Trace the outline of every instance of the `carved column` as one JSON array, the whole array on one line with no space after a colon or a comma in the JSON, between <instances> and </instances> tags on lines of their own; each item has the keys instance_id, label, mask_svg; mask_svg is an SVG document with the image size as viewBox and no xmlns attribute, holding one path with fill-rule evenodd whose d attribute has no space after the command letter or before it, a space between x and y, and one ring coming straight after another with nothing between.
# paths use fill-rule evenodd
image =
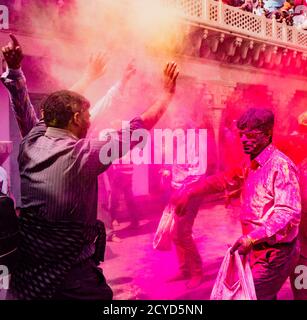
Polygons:
<instances>
[{"instance_id":1,"label":"carved column","mask_svg":"<svg viewBox=\"0 0 307 320\"><path fill-rule=\"evenodd\" d=\"M288 131L289 127L289 123L287 120L289 117L289 104L294 96L295 92L295 88L291 88L287 87L288 88L280 87L269 87L270 90L272 95L272 103L274 108L276 121L276 125L275 127L280 131L285 133Z\"/></svg>"},{"instance_id":2,"label":"carved column","mask_svg":"<svg viewBox=\"0 0 307 320\"><path fill-rule=\"evenodd\" d=\"M222 117L222 113L226 106L226 101L231 95L235 87L234 83L213 82L209 82L206 86L208 95L211 97L211 112L213 123L215 138L217 149L217 168L220 168L220 152L219 148L220 134L220 129Z\"/></svg>"}]
</instances>

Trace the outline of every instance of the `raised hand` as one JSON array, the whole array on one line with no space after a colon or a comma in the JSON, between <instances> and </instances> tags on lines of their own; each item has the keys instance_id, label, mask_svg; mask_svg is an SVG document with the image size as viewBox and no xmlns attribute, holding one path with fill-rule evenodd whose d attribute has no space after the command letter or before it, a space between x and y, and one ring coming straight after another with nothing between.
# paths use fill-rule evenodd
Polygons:
<instances>
[{"instance_id":1,"label":"raised hand","mask_svg":"<svg viewBox=\"0 0 307 320\"><path fill-rule=\"evenodd\" d=\"M175 62L171 62L166 65L163 74L164 75L163 80L164 92L159 99L144 112L140 117L143 121L144 128L150 130L159 120L165 112L171 101L176 87L176 80L180 72L177 70L177 66Z\"/></svg>"},{"instance_id":2,"label":"raised hand","mask_svg":"<svg viewBox=\"0 0 307 320\"><path fill-rule=\"evenodd\" d=\"M105 73L106 69L106 54L99 53L95 55L91 55L87 66L85 71L81 77L69 90L77 92L82 95L91 84L93 82L99 78Z\"/></svg>"},{"instance_id":3,"label":"raised hand","mask_svg":"<svg viewBox=\"0 0 307 320\"><path fill-rule=\"evenodd\" d=\"M106 66L107 62L106 55L105 53L97 53L99 54L91 55L91 56L88 64L85 71L85 77L89 82L93 82L99 78L104 74L106 70Z\"/></svg>"},{"instance_id":4,"label":"raised hand","mask_svg":"<svg viewBox=\"0 0 307 320\"><path fill-rule=\"evenodd\" d=\"M123 74L122 80L124 83L128 82L131 77L136 73L136 68L134 62L135 61L131 61L126 67Z\"/></svg>"},{"instance_id":5,"label":"raised hand","mask_svg":"<svg viewBox=\"0 0 307 320\"><path fill-rule=\"evenodd\" d=\"M163 82L165 91L169 93L174 93L176 88L176 81L179 74L179 72L177 68L177 64L174 62L168 62L164 70L164 77Z\"/></svg>"},{"instance_id":6,"label":"raised hand","mask_svg":"<svg viewBox=\"0 0 307 320\"><path fill-rule=\"evenodd\" d=\"M10 34L11 41L6 46L2 47L2 51L4 59L10 69L17 69L21 67L21 63L23 58L23 55L21 47L16 37L12 34Z\"/></svg>"}]
</instances>

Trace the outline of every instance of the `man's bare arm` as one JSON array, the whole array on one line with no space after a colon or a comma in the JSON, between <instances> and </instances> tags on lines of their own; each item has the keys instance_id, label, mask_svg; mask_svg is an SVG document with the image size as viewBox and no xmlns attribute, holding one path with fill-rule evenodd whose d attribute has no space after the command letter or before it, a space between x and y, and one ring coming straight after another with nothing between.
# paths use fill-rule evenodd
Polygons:
<instances>
[{"instance_id":1,"label":"man's bare arm","mask_svg":"<svg viewBox=\"0 0 307 320\"><path fill-rule=\"evenodd\" d=\"M116 99L116 98L120 97L123 93L127 84L131 78L136 72L136 71L135 67L133 63L129 63L125 69L121 78L117 83L110 88L104 96L99 99L96 103L90 110L91 117L92 121L94 120L102 114L104 113L112 107L114 106Z\"/></svg>"},{"instance_id":2,"label":"man's bare arm","mask_svg":"<svg viewBox=\"0 0 307 320\"><path fill-rule=\"evenodd\" d=\"M160 99L158 100L141 115L141 119L143 120L144 126L147 129L151 129L159 120L165 112L167 108L170 103L175 92L176 86L176 81L180 71L177 70L177 66L175 62L172 62L167 64L164 70L163 79L163 84L164 86L162 95Z\"/></svg>"},{"instance_id":3,"label":"man's bare arm","mask_svg":"<svg viewBox=\"0 0 307 320\"><path fill-rule=\"evenodd\" d=\"M74 91L80 94L83 94L90 85L92 83L99 78L105 73L106 69L106 55L101 53L100 53L96 55L92 55L89 60L89 62L85 70L85 71L81 77L69 90Z\"/></svg>"}]
</instances>

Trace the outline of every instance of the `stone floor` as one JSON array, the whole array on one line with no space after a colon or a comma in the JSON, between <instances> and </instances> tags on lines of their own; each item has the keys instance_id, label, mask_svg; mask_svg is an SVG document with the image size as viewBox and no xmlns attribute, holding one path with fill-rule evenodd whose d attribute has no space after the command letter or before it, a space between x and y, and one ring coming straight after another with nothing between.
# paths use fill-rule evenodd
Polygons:
<instances>
[{"instance_id":1,"label":"stone floor","mask_svg":"<svg viewBox=\"0 0 307 320\"><path fill-rule=\"evenodd\" d=\"M168 252L155 251L152 246L153 235L158 223L159 218L156 214L153 219L142 219L140 228L136 230L129 230L126 223L121 223L117 233L123 240L121 243L107 242L106 259L102 266L106 277L114 292L114 299L118 300L137 299L142 299L146 300L159 299L165 300L172 299L188 300L193 299L205 300L209 298L217 273L229 244L233 243L240 234L239 213L238 207L225 208L223 204L215 203L205 205L199 213L195 222L194 236L203 259L205 279L201 286L193 290L187 290L184 281L170 283L166 280L177 272L177 261L174 249ZM285 300L293 299L289 283L286 282L279 294L278 298Z\"/></svg>"},{"instance_id":2,"label":"stone floor","mask_svg":"<svg viewBox=\"0 0 307 320\"><path fill-rule=\"evenodd\" d=\"M134 230L127 228L128 223L122 222L116 234L123 239L122 243L107 242L106 257L105 261L102 265L107 281L114 291L114 300L132 300L136 299L151 300L156 299L167 300L171 299L188 300L193 299L205 300L209 298L217 273L229 244L233 243L240 234L239 213L238 207L225 208L224 204L212 203L204 205L198 215L196 220L193 234L203 259L205 279L201 286L193 290L187 290L184 281L170 283L166 280L177 272L177 261L174 249L168 252L155 251L152 246L153 235L159 220L159 215L148 212L145 216L153 218L142 219L140 227ZM289 282L286 282L279 294L279 299L288 300L292 298ZM5 298L5 292L0 290L0 300Z\"/></svg>"}]
</instances>

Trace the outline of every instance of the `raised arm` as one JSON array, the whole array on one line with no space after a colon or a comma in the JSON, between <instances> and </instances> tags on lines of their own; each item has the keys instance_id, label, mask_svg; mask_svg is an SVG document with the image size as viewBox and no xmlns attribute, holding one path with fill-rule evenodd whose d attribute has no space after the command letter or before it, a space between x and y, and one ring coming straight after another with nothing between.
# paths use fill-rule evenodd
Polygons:
<instances>
[{"instance_id":1,"label":"raised arm","mask_svg":"<svg viewBox=\"0 0 307 320\"><path fill-rule=\"evenodd\" d=\"M136 71L135 67L133 63L129 63L124 71L122 77L116 84L112 86L104 96L98 100L96 104L90 109L90 111L92 122L101 114L105 112L109 109L114 105L114 100L122 95L126 86L128 82L135 73Z\"/></svg>"},{"instance_id":2,"label":"raised arm","mask_svg":"<svg viewBox=\"0 0 307 320\"><path fill-rule=\"evenodd\" d=\"M176 82L179 73L176 64L172 62L173 63L168 63L164 71L164 75L163 82L164 86L162 96L139 117L132 120L124 129L110 133L108 132L101 136L101 141L88 139L87 141L81 141L82 147L80 152L86 149L89 155L88 160L84 163L89 166L91 172L98 174L106 170L113 161L125 155L126 153L137 145L143 145L144 143L131 139L132 135L140 129L151 129L160 118L166 110L175 92Z\"/></svg>"},{"instance_id":3,"label":"raised arm","mask_svg":"<svg viewBox=\"0 0 307 320\"><path fill-rule=\"evenodd\" d=\"M84 72L80 79L69 89L72 91L74 91L78 93L83 95L86 90L93 82L99 78L105 73L106 69L106 58L105 54L99 53L95 55L91 55L91 56Z\"/></svg>"},{"instance_id":4,"label":"raised arm","mask_svg":"<svg viewBox=\"0 0 307 320\"><path fill-rule=\"evenodd\" d=\"M15 115L22 137L26 136L31 130L38 122L38 119L35 112L30 100L26 84L26 80L24 75L21 69L21 64L23 57L22 49L18 41L14 35L10 34L12 42L2 48L3 57L7 65L7 71L2 74L1 80L9 92L9 97L11 106Z\"/></svg>"},{"instance_id":5,"label":"raised arm","mask_svg":"<svg viewBox=\"0 0 307 320\"><path fill-rule=\"evenodd\" d=\"M143 121L145 129L151 129L155 125L165 112L168 106L171 101L176 89L176 81L180 71L177 70L177 66L175 62L171 62L166 65L164 70L163 79L163 91L161 97L140 116Z\"/></svg>"},{"instance_id":6,"label":"raised arm","mask_svg":"<svg viewBox=\"0 0 307 320\"><path fill-rule=\"evenodd\" d=\"M185 214L189 200L194 197L201 196L205 197L209 195L224 192L232 192L232 190L237 190L237 193L240 193L243 182L243 168L237 168L229 171L209 176L204 175L202 178L186 187L182 187L178 192L173 195L171 201L175 207L175 211L177 215L181 216Z\"/></svg>"}]
</instances>

